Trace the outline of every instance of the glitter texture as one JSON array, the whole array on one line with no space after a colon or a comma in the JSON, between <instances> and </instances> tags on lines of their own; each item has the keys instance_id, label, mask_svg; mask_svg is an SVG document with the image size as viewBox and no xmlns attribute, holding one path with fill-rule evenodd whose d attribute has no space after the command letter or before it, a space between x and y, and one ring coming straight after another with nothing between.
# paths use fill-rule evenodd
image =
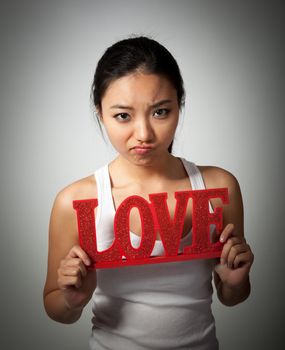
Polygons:
<instances>
[{"instance_id":1,"label":"glitter texture","mask_svg":"<svg viewBox=\"0 0 285 350\"><path fill-rule=\"evenodd\" d=\"M177 255L181 237L185 218L187 204L190 197L190 191L181 191L179 192L175 192L175 197L177 201L173 221L170 217L169 211L167 205L167 193L160 193L150 194L149 197L151 201L151 204L154 209L155 216L160 232L161 238L165 251L165 256L173 256Z\"/></svg>"},{"instance_id":2,"label":"glitter texture","mask_svg":"<svg viewBox=\"0 0 285 350\"><path fill-rule=\"evenodd\" d=\"M127 260L128 259L132 260L144 258L148 258L152 252L155 242L155 226L152 213L150 207L149 203L143 198L137 195L128 197L121 203L116 212L114 223L115 239L119 244L121 250L121 254L125 256ZM129 217L131 209L135 207L138 209L140 214L142 229L141 242L138 248L133 247L130 240Z\"/></svg>"},{"instance_id":3,"label":"glitter texture","mask_svg":"<svg viewBox=\"0 0 285 350\"><path fill-rule=\"evenodd\" d=\"M214 223L219 234L223 226L222 219L222 208L215 208L214 213L209 213L209 202L210 198L221 198L223 203L228 204L228 188L217 188L215 189L199 190L191 191L191 197L193 202L192 217L192 245L184 248L184 253L188 254L213 253L222 251L223 244L220 242L212 243L210 237L210 225Z\"/></svg>"},{"instance_id":4,"label":"glitter texture","mask_svg":"<svg viewBox=\"0 0 285 350\"><path fill-rule=\"evenodd\" d=\"M223 246L221 242L212 243L210 236L210 225L214 224L219 233L222 228L222 208L215 208L214 213L209 213L209 199L214 198L220 198L225 205L229 203L228 188L215 188L215 189L184 191L175 192L176 204L174 218L171 220L167 203L167 192L149 194L150 203L138 195L128 197L122 202L116 212L114 220L114 228L115 238L112 245L104 251L98 252L97 248L95 218L95 209L98 204L98 199L73 200L73 208L76 210L80 245L93 261L92 268L107 268L123 266L180 261L193 259L212 258L220 256ZM189 198L192 198L192 245L184 247L183 254L178 254L178 250L184 223ZM138 208L140 216L142 228L140 247L136 248L131 245L129 222L131 208ZM159 229L161 238L165 251L165 256L150 257L155 241L157 228ZM123 255L127 259L122 259Z\"/></svg>"},{"instance_id":5,"label":"glitter texture","mask_svg":"<svg viewBox=\"0 0 285 350\"><path fill-rule=\"evenodd\" d=\"M87 199L83 200L73 200L73 208L76 210L77 216L78 229L80 245L82 248L88 255L94 264L97 262L101 262L119 260L121 259L121 255L117 245L115 241L113 243L108 249L102 252L98 252L97 247L96 231L95 220L95 213L94 209L98 206L98 199Z\"/></svg>"}]
</instances>

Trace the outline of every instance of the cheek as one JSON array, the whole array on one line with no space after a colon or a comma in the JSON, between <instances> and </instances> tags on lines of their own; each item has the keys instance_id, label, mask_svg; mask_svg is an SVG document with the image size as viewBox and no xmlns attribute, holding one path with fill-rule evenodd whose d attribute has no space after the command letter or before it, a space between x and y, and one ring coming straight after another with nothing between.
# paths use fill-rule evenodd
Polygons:
<instances>
[{"instance_id":1,"label":"cheek","mask_svg":"<svg viewBox=\"0 0 285 350\"><path fill-rule=\"evenodd\" d=\"M174 119L176 120L172 120L171 123L170 123L163 128L162 132L164 135L168 135L170 139L172 139L175 133L177 127L178 121L178 119Z\"/></svg>"},{"instance_id":2,"label":"cheek","mask_svg":"<svg viewBox=\"0 0 285 350\"><path fill-rule=\"evenodd\" d=\"M106 133L108 137L110 142L113 144L113 140L114 142L116 138L116 134L114 128L109 124L105 122L103 125L104 125L104 128Z\"/></svg>"},{"instance_id":3,"label":"cheek","mask_svg":"<svg viewBox=\"0 0 285 350\"><path fill-rule=\"evenodd\" d=\"M109 126L105 128L106 132L108 136L109 140L113 146L117 149L123 148L127 141L128 137L128 130L127 132L126 128L120 128L120 126L116 125L112 125L110 128L110 124Z\"/></svg>"},{"instance_id":4,"label":"cheek","mask_svg":"<svg viewBox=\"0 0 285 350\"><path fill-rule=\"evenodd\" d=\"M174 133L175 133L178 123L178 118L177 118L173 120L172 127Z\"/></svg>"},{"instance_id":5,"label":"cheek","mask_svg":"<svg viewBox=\"0 0 285 350\"><path fill-rule=\"evenodd\" d=\"M119 131L116 132L115 130L109 130L107 131L109 139L110 140L112 144L116 144L120 143L120 139L122 139L122 137L119 137Z\"/></svg>"}]
</instances>

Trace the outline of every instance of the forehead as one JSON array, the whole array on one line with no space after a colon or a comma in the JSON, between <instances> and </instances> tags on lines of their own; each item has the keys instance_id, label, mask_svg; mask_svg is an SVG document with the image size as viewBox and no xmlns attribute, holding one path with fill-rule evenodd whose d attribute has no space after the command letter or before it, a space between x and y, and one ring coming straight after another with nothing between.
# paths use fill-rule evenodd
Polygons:
<instances>
[{"instance_id":1,"label":"forehead","mask_svg":"<svg viewBox=\"0 0 285 350\"><path fill-rule=\"evenodd\" d=\"M162 98L170 98L176 96L176 90L167 78L161 75L153 74L147 74L138 72L117 79L110 83L103 97L102 102L103 103L107 104L111 103L115 100L121 102L123 101L128 102L138 102L143 101L154 102Z\"/></svg>"}]
</instances>

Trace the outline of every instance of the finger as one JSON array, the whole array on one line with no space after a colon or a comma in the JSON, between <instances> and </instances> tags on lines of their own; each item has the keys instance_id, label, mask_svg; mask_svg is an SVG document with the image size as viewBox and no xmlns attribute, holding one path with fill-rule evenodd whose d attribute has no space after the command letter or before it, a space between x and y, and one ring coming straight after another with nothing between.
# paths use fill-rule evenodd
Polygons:
<instances>
[{"instance_id":1,"label":"finger","mask_svg":"<svg viewBox=\"0 0 285 350\"><path fill-rule=\"evenodd\" d=\"M66 259L62 261L61 267L62 269L71 268L75 269L80 270L83 277L86 276L87 272L87 270L84 264L80 258L69 258L71 259Z\"/></svg>"},{"instance_id":2,"label":"finger","mask_svg":"<svg viewBox=\"0 0 285 350\"><path fill-rule=\"evenodd\" d=\"M237 255L234 260L233 265L234 268L237 268L241 266L241 265L248 264L250 266L252 265L253 259L251 251L248 251Z\"/></svg>"},{"instance_id":3,"label":"finger","mask_svg":"<svg viewBox=\"0 0 285 350\"><path fill-rule=\"evenodd\" d=\"M221 234L220 237L220 242L226 242L228 238L229 237L233 235L234 231L234 225L232 224L228 224L224 229Z\"/></svg>"},{"instance_id":4,"label":"finger","mask_svg":"<svg viewBox=\"0 0 285 350\"><path fill-rule=\"evenodd\" d=\"M58 280L58 285L60 289L66 289L70 287L74 287L78 288L82 285L82 281L80 277L78 276L61 276Z\"/></svg>"},{"instance_id":5,"label":"finger","mask_svg":"<svg viewBox=\"0 0 285 350\"><path fill-rule=\"evenodd\" d=\"M84 275L82 272L80 268L81 267L75 266L73 267L66 267L66 268L61 270L60 273L63 276L71 276L84 277L86 276L86 272Z\"/></svg>"},{"instance_id":6,"label":"finger","mask_svg":"<svg viewBox=\"0 0 285 350\"><path fill-rule=\"evenodd\" d=\"M224 245L222 251L220 259L221 264L222 264L226 263L227 259L232 246L234 245L243 243L242 237L232 237L227 240L227 241Z\"/></svg>"},{"instance_id":7,"label":"finger","mask_svg":"<svg viewBox=\"0 0 285 350\"><path fill-rule=\"evenodd\" d=\"M232 246L229 252L227 259L227 264L229 268L232 268L234 263L235 259L239 254L244 253L248 251L248 246L245 244L236 244Z\"/></svg>"},{"instance_id":8,"label":"finger","mask_svg":"<svg viewBox=\"0 0 285 350\"><path fill-rule=\"evenodd\" d=\"M71 258L75 258L79 257L83 261L85 265L89 266L91 263L89 256L85 253L85 252L80 246L76 245L77 246L72 247L67 256L67 257Z\"/></svg>"}]
</instances>

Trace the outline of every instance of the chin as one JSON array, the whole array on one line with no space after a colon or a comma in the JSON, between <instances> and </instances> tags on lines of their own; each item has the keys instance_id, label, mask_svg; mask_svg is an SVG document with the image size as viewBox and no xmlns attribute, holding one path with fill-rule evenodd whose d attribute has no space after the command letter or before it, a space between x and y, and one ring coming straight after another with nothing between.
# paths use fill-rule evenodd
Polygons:
<instances>
[{"instance_id":1,"label":"chin","mask_svg":"<svg viewBox=\"0 0 285 350\"><path fill-rule=\"evenodd\" d=\"M125 157L129 162L135 165L140 166L152 166L157 161L157 157L149 156L135 155L131 155L133 156L129 156Z\"/></svg>"}]
</instances>

